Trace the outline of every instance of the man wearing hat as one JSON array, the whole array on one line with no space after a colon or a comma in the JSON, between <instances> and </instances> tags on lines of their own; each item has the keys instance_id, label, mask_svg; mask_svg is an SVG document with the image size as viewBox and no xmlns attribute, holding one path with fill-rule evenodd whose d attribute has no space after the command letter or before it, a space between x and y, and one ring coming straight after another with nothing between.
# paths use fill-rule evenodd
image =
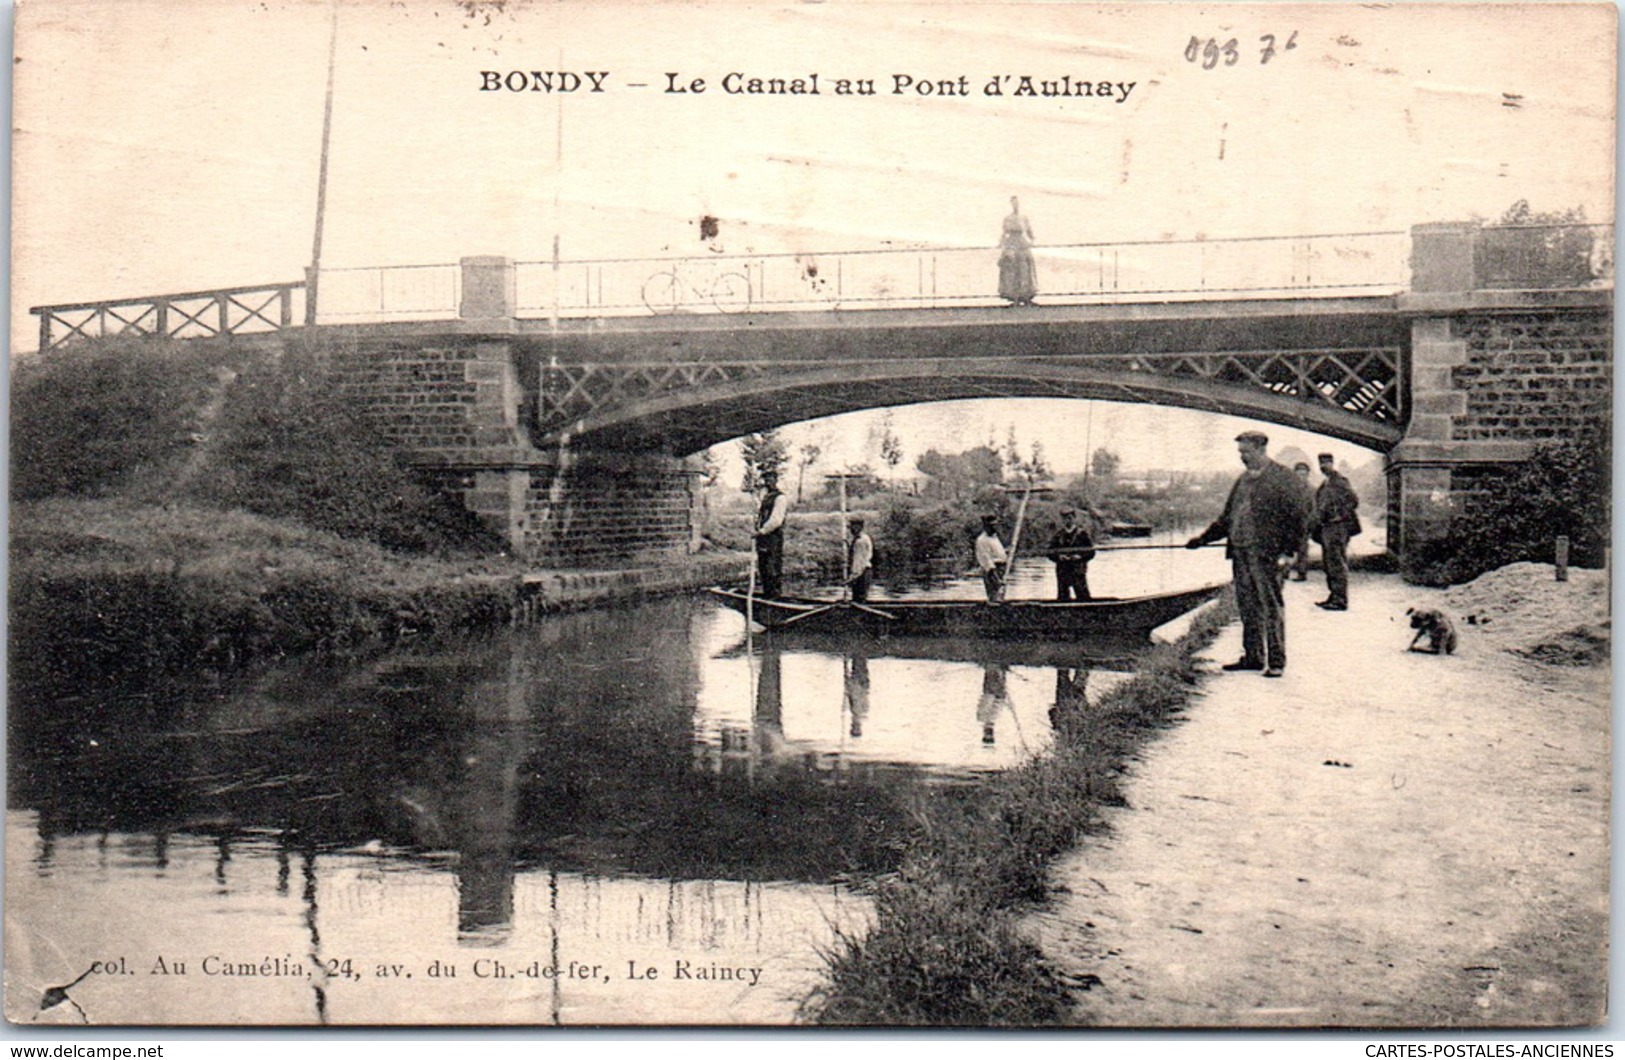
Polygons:
<instances>
[{"instance_id":1,"label":"man wearing hat","mask_svg":"<svg viewBox=\"0 0 1625 1060\"><path fill-rule=\"evenodd\" d=\"M1227 541L1227 555L1232 561L1235 594L1243 625L1244 654L1237 662L1223 666L1226 671L1258 670L1268 677L1281 677L1286 661L1283 605L1278 568L1280 557L1294 553L1303 541L1313 500L1306 484L1294 472L1267 457L1268 437L1257 431L1248 431L1236 436L1238 451L1245 470L1233 486L1221 515L1205 531L1186 542L1193 549L1222 539Z\"/></svg>"},{"instance_id":2,"label":"man wearing hat","mask_svg":"<svg viewBox=\"0 0 1625 1060\"><path fill-rule=\"evenodd\" d=\"M1077 522L1075 510L1071 507L1062 507L1060 511L1061 524L1051 539L1048 555L1056 564L1057 600L1063 602L1071 600L1088 601L1091 597L1087 581L1087 565L1095 555L1092 537L1086 528Z\"/></svg>"},{"instance_id":3,"label":"man wearing hat","mask_svg":"<svg viewBox=\"0 0 1625 1060\"><path fill-rule=\"evenodd\" d=\"M1328 598L1316 604L1325 610L1344 611L1348 610L1348 577L1347 548L1350 538L1361 533L1362 528L1357 515L1358 497L1348 479L1335 469L1335 460L1332 454L1322 453L1317 457L1324 480L1315 494L1314 512L1311 518L1311 532L1321 545L1328 589Z\"/></svg>"},{"instance_id":4,"label":"man wearing hat","mask_svg":"<svg viewBox=\"0 0 1625 1060\"><path fill-rule=\"evenodd\" d=\"M1003 596L1004 586L1002 565L1007 561L1007 555L996 531L996 521L994 515L982 515L982 530L975 543L974 549L977 566L983 578L988 601L992 603L1000 602Z\"/></svg>"},{"instance_id":5,"label":"man wearing hat","mask_svg":"<svg viewBox=\"0 0 1625 1060\"><path fill-rule=\"evenodd\" d=\"M778 477L776 471L766 470L760 474L763 494L758 512L754 534L761 596L774 599L781 596L783 556L783 528L788 508L787 498L778 489Z\"/></svg>"},{"instance_id":6,"label":"man wearing hat","mask_svg":"<svg viewBox=\"0 0 1625 1060\"><path fill-rule=\"evenodd\" d=\"M850 532L848 574L848 585L853 602L861 603L866 602L872 579L873 545L872 539L865 531L865 521L861 518L852 518L849 523Z\"/></svg>"}]
</instances>

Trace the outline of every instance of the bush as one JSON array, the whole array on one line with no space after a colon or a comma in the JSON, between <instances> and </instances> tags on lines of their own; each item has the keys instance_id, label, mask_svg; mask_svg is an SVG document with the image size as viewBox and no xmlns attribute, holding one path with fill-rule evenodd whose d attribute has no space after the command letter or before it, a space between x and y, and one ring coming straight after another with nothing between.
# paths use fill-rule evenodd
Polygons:
<instances>
[{"instance_id":1,"label":"bush","mask_svg":"<svg viewBox=\"0 0 1625 1060\"><path fill-rule=\"evenodd\" d=\"M1605 421L1583 432L1574 439L1540 447L1526 463L1489 479L1483 492L1473 495L1450 525L1446 536L1416 549L1405 559L1406 580L1432 585L1461 584L1507 564L1524 561L1555 563L1555 538L1566 535L1571 541L1570 562L1583 567L1601 567L1609 541L1611 518L1611 450L1609 426Z\"/></svg>"},{"instance_id":2,"label":"bush","mask_svg":"<svg viewBox=\"0 0 1625 1060\"><path fill-rule=\"evenodd\" d=\"M270 517L293 518L313 528L407 552L497 551L498 543L474 516L449 497L424 485L356 411L331 395L332 388L324 371L291 358L246 367L231 389L218 425L219 440L208 474L200 477L193 488L201 500Z\"/></svg>"}]
</instances>

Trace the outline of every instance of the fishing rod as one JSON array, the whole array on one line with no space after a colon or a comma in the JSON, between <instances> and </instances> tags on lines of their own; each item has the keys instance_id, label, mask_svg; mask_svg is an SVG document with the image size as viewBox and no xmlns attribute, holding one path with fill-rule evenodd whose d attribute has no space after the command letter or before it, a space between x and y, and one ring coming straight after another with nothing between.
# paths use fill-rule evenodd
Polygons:
<instances>
[{"instance_id":1,"label":"fishing rod","mask_svg":"<svg viewBox=\"0 0 1625 1060\"><path fill-rule=\"evenodd\" d=\"M1144 545L1108 545L1094 546L1094 551L1155 550L1186 549L1191 547L1185 544L1148 544ZM1195 546L1199 548L1210 548L1219 547L1224 542L1215 542Z\"/></svg>"}]
</instances>

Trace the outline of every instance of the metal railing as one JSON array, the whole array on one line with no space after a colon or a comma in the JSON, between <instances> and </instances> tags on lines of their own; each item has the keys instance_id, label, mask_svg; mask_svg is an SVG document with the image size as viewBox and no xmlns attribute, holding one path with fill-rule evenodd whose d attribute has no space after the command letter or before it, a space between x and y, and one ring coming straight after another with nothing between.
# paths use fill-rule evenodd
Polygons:
<instances>
[{"instance_id":1,"label":"metal railing","mask_svg":"<svg viewBox=\"0 0 1625 1060\"><path fill-rule=\"evenodd\" d=\"M1002 305L997 289L999 249L920 247L819 253L735 254L516 262L511 267L513 316L530 319ZM1410 288L1411 231L1396 230L1214 239L1177 239L1052 245L1033 247L1039 304L1189 301L1249 297L1321 297L1402 292ZM126 335L183 338L278 331L305 319L306 283L296 282L32 308L40 318L40 351L79 339ZM1557 288L1613 285L1612 224L1471 225L1474 283L1479 288ZM459 263L328 269L320 271L317 324L452 320L462 315L464 272Z\"/></svg>"},{"instance_id":2,"label":"metal railing","mask_svg":"<svg viewBox=\"0 0 1625 1060\"><path fill-rule=\"evenodd\" d=\"M517 262L517 316L565 317L792 310L803 311L993 305L1004 304L997 292L998 248L936 248L749 255L705 254L680 257ZM1408 281L1408 231L1211 240L1176 240L1056 245L1033 247L1040 302L1067 304L1137 300L1185 300L1290 294L1322 296L1402 290Z\"/></svg>"},{"instance_id":3,"label":"metal railing","mask_svg":"<svg viewBox=\"0 0 1625 1060\"><path fill-rule=\"evenodd\" d=\"M148 296L138 298L33 307L30 312L40 317L39 352L46 352L75 340L120 336L174 338L189 338L274 332L287 328L304 317L304 282L294 282Z\"/></svg>"}]
</instances>

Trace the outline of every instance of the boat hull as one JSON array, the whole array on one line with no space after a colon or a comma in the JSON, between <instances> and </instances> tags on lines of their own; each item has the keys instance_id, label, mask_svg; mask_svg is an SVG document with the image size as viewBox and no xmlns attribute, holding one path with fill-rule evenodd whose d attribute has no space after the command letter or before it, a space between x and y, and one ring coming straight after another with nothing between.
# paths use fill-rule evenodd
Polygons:
<instances>
[{"instance_id":1,"label":"boat hull","mask_svg":"<svg viewBox=\"0 0 1625 1060\"><path fill-rule=\"evenodd\" d=\"M872 601L864 605L799 598L763 599L735 589L713 588L708 591L728 606L750 615L753 621L770 630L821 632L863 631L887 635L1030 639L1109 636L1142 637L1220 594L1223 584L1172 593L1125 599L1100 599L1084 602L1020 600L994 604L978 601Z\"/></svg>"}]
</instances>

